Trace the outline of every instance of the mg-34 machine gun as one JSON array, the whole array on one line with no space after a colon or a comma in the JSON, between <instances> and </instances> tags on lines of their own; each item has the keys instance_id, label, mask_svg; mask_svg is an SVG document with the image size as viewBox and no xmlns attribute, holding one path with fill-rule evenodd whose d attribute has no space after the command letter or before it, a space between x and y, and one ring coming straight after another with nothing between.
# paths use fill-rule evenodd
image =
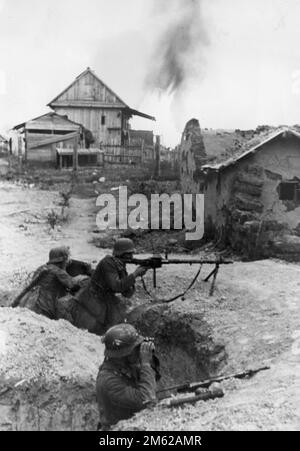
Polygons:
<instances>
[{"instance_id":1,"label":"mg-34 machine gun","mask_svg":"<svg viewBox=\"0 0 300 451\"><path fill-rule=\"evenodd\" d=\"M161 268L165 265L179 265L183 264L190 265L199 264L200 267L196 275L189 286L185 292L165 302L172 302L180 297L184 297L187 292L193 287L199 276L203 265L214 265L214 270L203 280L207 282L212 278L213 278L210 291L210 295L213 296L217 276L221 265L233 264L233 260L226 260L221 257L217 257L216 259L176 259L168 258L168 256L163 257L160 255L153 255L152 257L146 258L133 258L126 261L127 264L131 264L145 267L153 270L153 287L156 288L157 286L157 269ZM144 279L142 279L144 288L147 293L150 294L147 289L145 284Z\"/></svg>"}]
</instances>

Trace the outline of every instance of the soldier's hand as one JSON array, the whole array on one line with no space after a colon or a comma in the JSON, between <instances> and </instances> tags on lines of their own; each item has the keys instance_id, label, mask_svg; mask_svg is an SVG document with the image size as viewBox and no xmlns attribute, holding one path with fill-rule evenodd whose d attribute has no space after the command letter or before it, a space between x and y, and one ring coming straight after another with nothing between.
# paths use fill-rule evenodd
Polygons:
<instances>
[{"instance_id":1,"label":"soldier's hand","mask_svg":"<svg viewBox=\"0 0 300 451\"><path fill-rule=\"evenodd\" d=\"M90 277L86 275L80 275L73 277L73 280L78 284L79 284L90 279Z\"/></svg>"},{"instance_id":2,"label":"soldier's hand","mask_svg":"<svg viewBox=\"0 0 300 451\"><path fill-rule=\"evenodd\" d=\"M147 273L148 269L147 267L139 266L134 273L135 277L142 277Z\"/></svg>"},{"instance_id":3,"label":"soldier's hand","mask_svg":"<svg viewBox=\"0 0 300 451\"><path fill-rule=\"evenodd\" d=\"M140 351L140 355L141 363L148 364L150 364L152 360L153 354L153 352L155 349L154 343L149 341L150 342L144 342L141 344Z\"/></svg>"}]
</instances>

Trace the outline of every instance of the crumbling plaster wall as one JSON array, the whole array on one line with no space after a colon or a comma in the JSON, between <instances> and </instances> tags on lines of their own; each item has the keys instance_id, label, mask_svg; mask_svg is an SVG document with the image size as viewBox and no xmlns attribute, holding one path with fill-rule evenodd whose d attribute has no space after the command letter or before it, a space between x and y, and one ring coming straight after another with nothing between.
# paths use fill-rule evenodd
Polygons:
<instances>
[{"instance_id":1,"label":"crumbling plaster wall","mask_svg":"<svg viewBox=\"0 0 300 451\"><path fill-rule=\"evenodd\" d=\"M209 239L213 238L253 257L275 255L280 255L289 249L289 254L298 252L300 259L300 205L295 202L279 200L279 187L281 182L290 181L296 178L300 179L300 143L298 139L288 132L267 143L255 153L218 172L210 169L205 175L202 168L207 162L207 156L200 126L198 120L193 119L187 123L184 131L180 148L181 174L181 187L183 193L205 193L205 236ZM279 244L279 254L277 243L284 236L283 242Z\"/></svg>"},{"instance_id":2,"label":"crumbling plaster wall","mask_svg":"<svg viewBox=\"0 0 300 451\"><path fill-rule=\"evenodd\" d=\"M202 134L199 122L197 119L191 119L186 125L182 138L180 149L180 157L181 185L183 193L198 193L203 192L205 179L201 169L202 165L206 164L207 158Z\"/></svg>"}]
</instances>

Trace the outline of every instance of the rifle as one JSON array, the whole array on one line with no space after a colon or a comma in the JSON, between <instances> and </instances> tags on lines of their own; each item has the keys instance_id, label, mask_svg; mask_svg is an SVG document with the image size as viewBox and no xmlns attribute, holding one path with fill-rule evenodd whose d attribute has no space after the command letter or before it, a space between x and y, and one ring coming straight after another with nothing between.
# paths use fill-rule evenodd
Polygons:
<instances>
[{"instance_id":1,"label":"rifle","mask_svg":"<svg viewBox=\"0 0 300 451\"><path fill-rule=\"evenodd\" d=\"M192 383L188 383L174 386L163 389L156 393L163 393L169 391L175 391L178 393L193 392L200 388L208 388L214 383L219 383L225 380L232 379L230 378L242 379L247 377L251 377L258 373L262 371L268 370L271 368L268 366L263 367L256 369L252 369L242 372L225 376L216 377L214 378L203 381Z\"/></svg>"},{"instance_id":2,"label":"rifle","mask_svg":"<svg viewBox=\"0 0 300 451\"><path fill-rule=\"evenodd\" d=\"M189 287L184 293L177 296L171 300L166 302L171 302L179 298L184 296L192 287L194 285L200 274L202 266L206 264L209 265L215 265L214 270L208 275L204 281L207 282L213 277L213 279L210 291L210 296L212 296L214 292L215 284L217 276L219 271L220 265L226 265L233 264L233 260L226 260L221 257L214 259L169 259L167 255L164 259L161 255L154 255L149 258L135 258L129 259L124 262L127 264L131 264L144 267L153 270L153 287L157 289L157 269L161 268L165 265L171 265L186 264L191 265L196 264L200 264L200 268L196 276ZM147 293L150 294L147 290L144 281L143 282L144 288Z\"/></svg>"}]
</instances>

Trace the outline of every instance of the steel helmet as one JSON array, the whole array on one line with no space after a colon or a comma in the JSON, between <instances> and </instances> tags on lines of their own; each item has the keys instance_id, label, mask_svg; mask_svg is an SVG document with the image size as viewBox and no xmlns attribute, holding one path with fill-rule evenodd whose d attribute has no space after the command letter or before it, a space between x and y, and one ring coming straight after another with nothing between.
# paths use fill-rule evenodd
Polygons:
<instances>
[{"instance_id":1,"label":"steel helmet","mask_svg":"<svg viewBox=\"0 0 300 451\"><path fill-rule=\"evenodd\" d=\"M125 254L128 253L135 253L135 249L134 244L132 240L127 238L122 238L118 240L117 240L114 246L114 250L113 252L115 256L120 257Z\"/></svg>"},{"instance_id":2,"label":"steel helmet","mask_svg":"<svg viewBox=\"0 0 300 451\"><path fill-rule=\"evenodd\" d=\"M119 324L109 329L103 337L102 340L106 347L105 352L105 357L120 358L125 357L131 354L135 347L139 346L144 340L144 337L140 335L137 331L132 325L128 324Z\"/></svg>"},{"instance_id":3,"label":"steel helmet","mask_svg":"<svg viewBox=\"0 0 300 451\"><path fill-rule=\"evenodd\" d=\"M70 251L68 247L64 246L61 247L50 249L49 256L49 263L61 263L68 260L68 259L70 255Z\"/></svg>"}]
</instances>

